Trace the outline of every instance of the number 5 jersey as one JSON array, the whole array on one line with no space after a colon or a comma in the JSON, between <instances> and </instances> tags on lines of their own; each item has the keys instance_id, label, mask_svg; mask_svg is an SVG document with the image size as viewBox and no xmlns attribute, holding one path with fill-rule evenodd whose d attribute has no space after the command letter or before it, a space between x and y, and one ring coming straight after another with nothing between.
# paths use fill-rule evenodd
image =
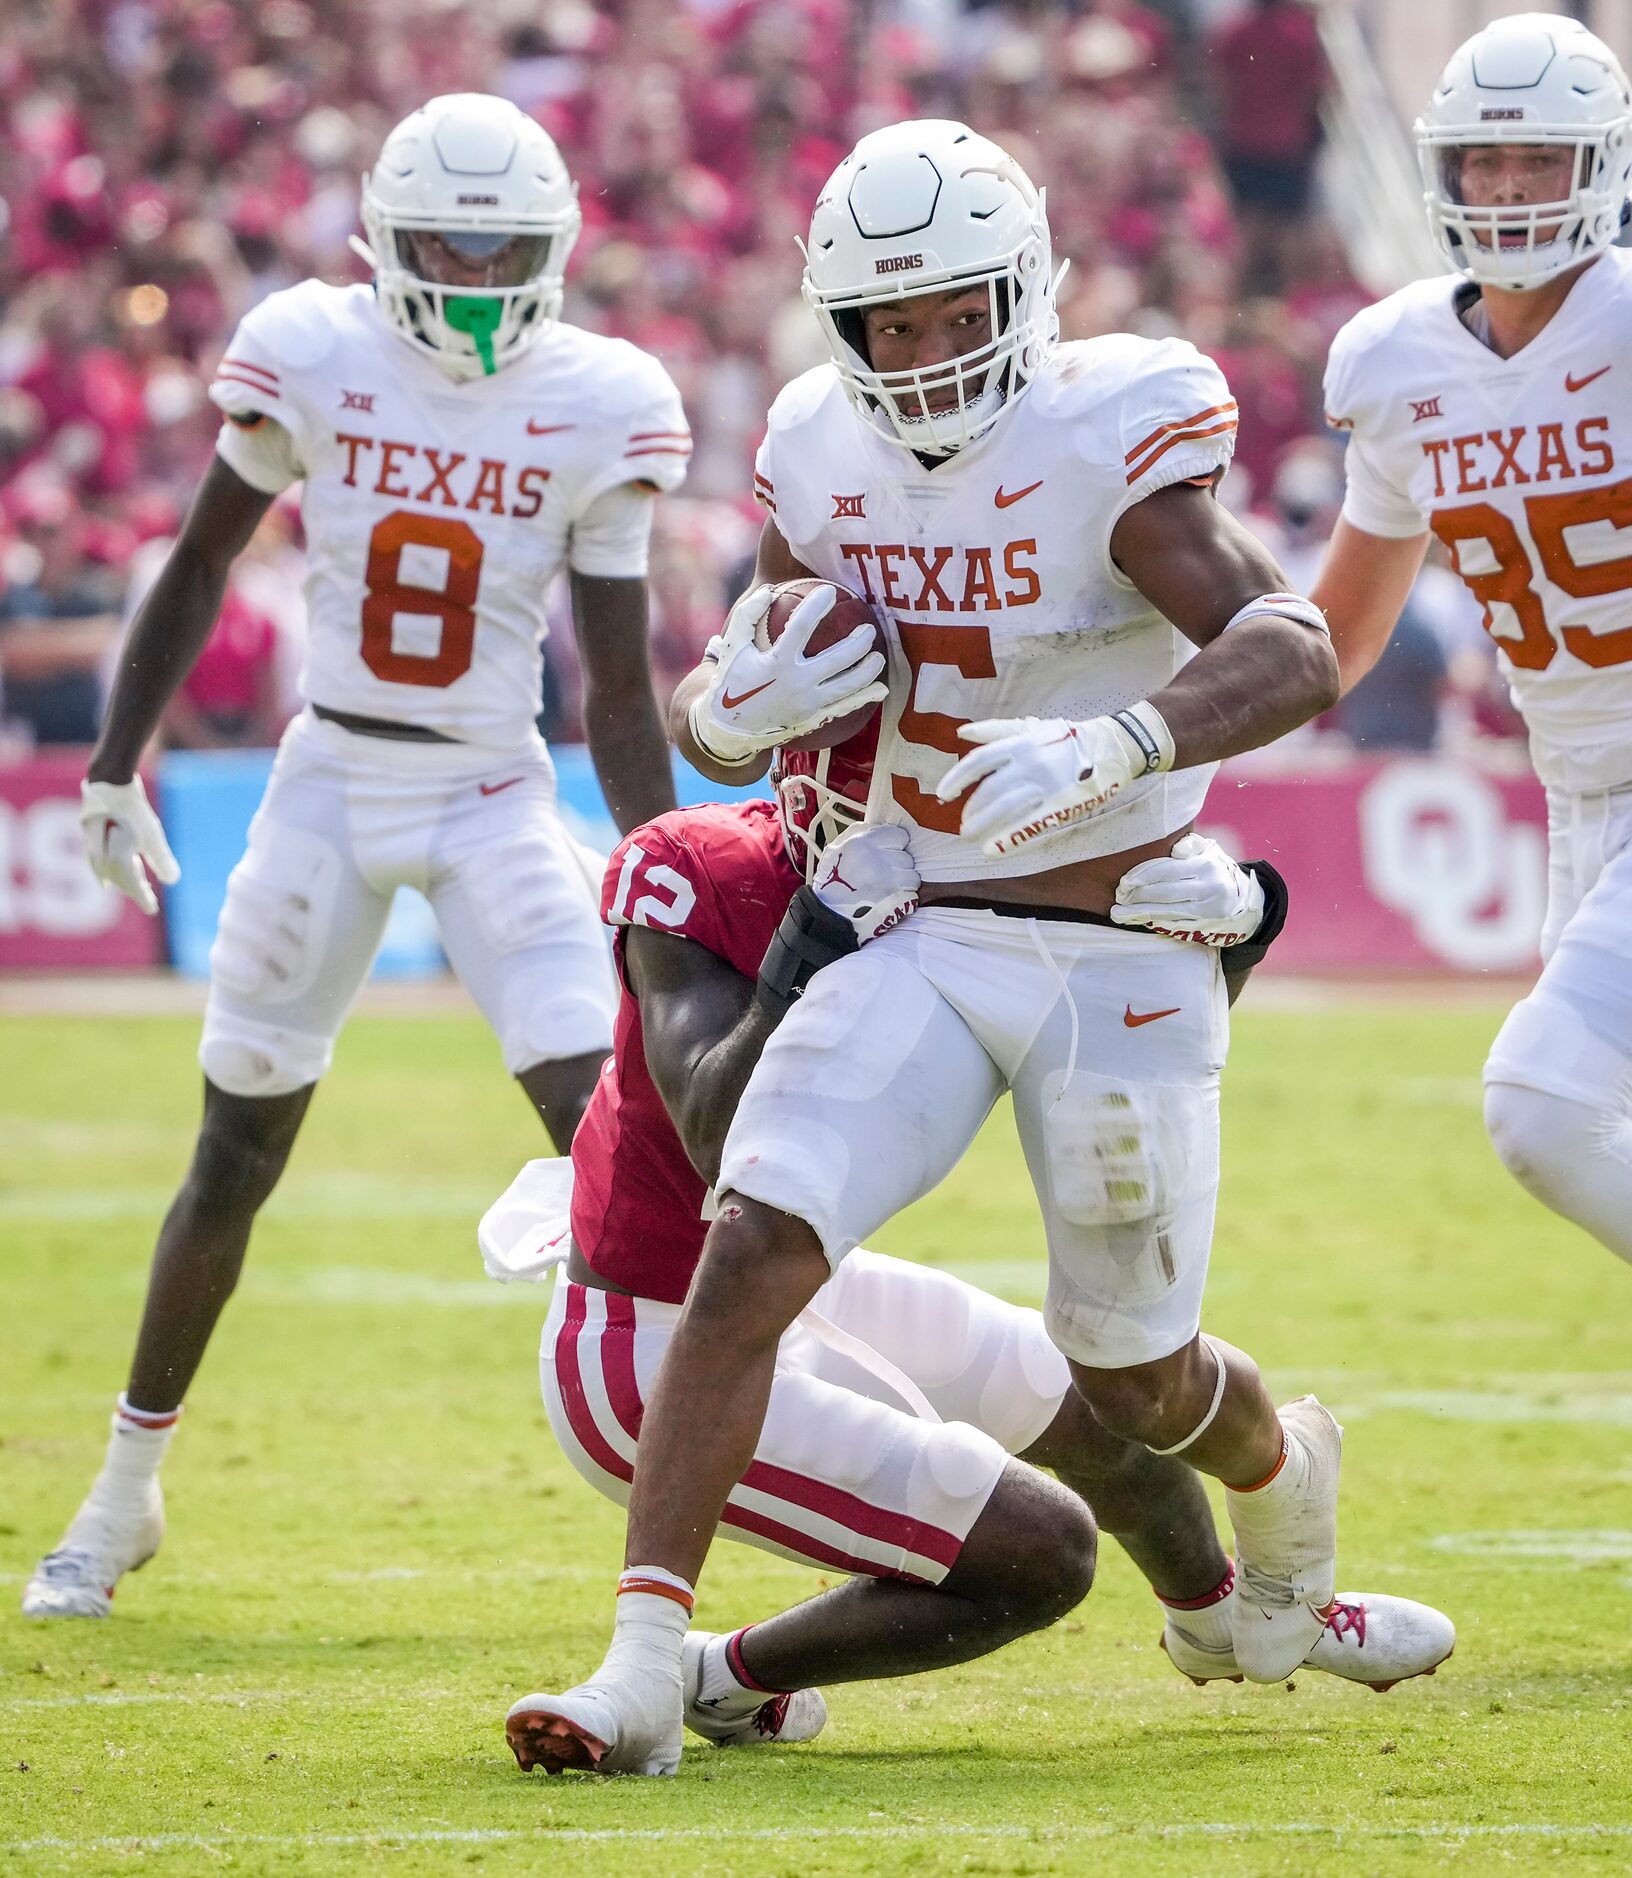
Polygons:
<instances>
[{"instance_id":1,"label":"number 5 jersey","mask_svg":"<svg viewBox=\"0 0 1632 1878\"><path fill-rule=\"evenodd\" d=\"M692 447L678 392L658 362L626 342L556 323L515 362L494 376L456 384L402 340L379 312L371 288L307 282L264 299L242 320L221 361L209 395L226 416L217 452L244 481L271 494L304 477L309 637L301 685L306 699L336 710L424 727L473 745L515 746L529 739L539 705L546 590L563 565L591 577L644 578L651 505L644 492L678 488Z\"/></svg>"},{"instance_id":2,"label":"number 5 jersey","mask_svg":"<svg viewBox=\"0 0 1632 1878\"><path fill-rule=\"evenodd\" d=\"M1017 875L1126 849L1185 827L1202 805L1213 764L1152 776L1126 787L1107 810L1012 856L993 860L959 834L963 802L941 803L934 786L969 745L957 734L970 721L1031 715L1087 718L1135 703L1166 685L1195 650L1119 570L1110 553L1113 528L1126 509L1175 482L1210 480L1231 460L1237 409L1218 366L1184 342L1118 335L1057 346L1022 398L986 435L930 470L856 415L831 364L794 379L774 402L754 475L755 493L802 564L875 603L889 640L889 687L868 818L906 825L921 877L934 882Z\"/></svg>"},{"instance_id":3,"label":"number 5 jersey","mask_svg":"<svg viewBox=\"0 0 1632 1878\"><path fill-rule=\"evenodd\" d=\"M1543 331L1511 358L1500 358L1469 331L1458 311L1469 289L1452 275L1412 284L1353 318L1333 343L1326 376L1327 422L1350 433L1344 515L1354 526L1378 537L1409 537L1431 528L1479 603L1529 730L1534 766L1545 785L1580 795L1632 784L1632 253L1613 247L1586 269Z\"/></svg>"}]
</instances>

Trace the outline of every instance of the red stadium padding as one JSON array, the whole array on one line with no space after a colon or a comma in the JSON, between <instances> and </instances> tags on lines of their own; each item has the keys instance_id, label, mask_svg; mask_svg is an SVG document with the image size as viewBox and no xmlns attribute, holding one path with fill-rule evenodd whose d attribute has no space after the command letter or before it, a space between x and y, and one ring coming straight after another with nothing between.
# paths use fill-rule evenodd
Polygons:
<instances>
[{"instance_id":1,"label":"red stadium padding","mask_svg":"<svg viewBox=\"0 0 1632 1878\"><path fill-rule=\"evenodd\" d=\"M163 926L117 893L99 884L86 866L79 825L80 787L87 752L66 748L0 767L0 973L34 970L70 970L150 967L162 962Z\"/></svg>"}]
</instances>

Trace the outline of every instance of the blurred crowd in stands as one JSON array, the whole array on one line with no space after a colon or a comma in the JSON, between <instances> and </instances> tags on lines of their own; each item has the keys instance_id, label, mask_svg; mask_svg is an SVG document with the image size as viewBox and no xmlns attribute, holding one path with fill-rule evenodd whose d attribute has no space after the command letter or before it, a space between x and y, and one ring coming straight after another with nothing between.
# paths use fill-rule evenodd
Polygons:
<instances>
[{"instance_id":1,"label":"blurred crowd in stands","mask_svg":"<svg viewBox=\"0 0 1632 1878\"><path fill-rule=\"evenodd\" d=\"M506 94L555 135L579 184L586 226L572 265L566 316L656 352L680 384L698 441L686 492L661 503L653 567L655 664L664 693L695 658L742 579L759 525L748 482L765 409L781 382L824 356L798 292L800 236L819 185L859 134L911 115L961 116L1004 143L1047 188L1057 254L1072 257L1060 304L1067 339L1113 330L1183 334L1221 361L1241 406L1240 449L1225 498L1276 546L1295 585L1309 580L1341 497L1341 445L1322 431L1319 378L1330 337L1366 301L1314 189L1325 73L1313 15L1294 0L481 0L18 0L0 43L0 751L90 740L122 627L153 574L211 449L218 422L203 387L234 322L256 299L305 277L361 278L346 241L355 227L359 179L389 126L429 95L466 88ZM165 724L168 741L190 747L267 743L293 708L303 626L298 508L279 502L241 564L216 635ZM1380 671L1311 742L1409 748L1515 730L1475 608L1453 575L1430 567ZM564 615L549 645L546 730L575 735L576 665Z\"/></svg>"}]
</instances>

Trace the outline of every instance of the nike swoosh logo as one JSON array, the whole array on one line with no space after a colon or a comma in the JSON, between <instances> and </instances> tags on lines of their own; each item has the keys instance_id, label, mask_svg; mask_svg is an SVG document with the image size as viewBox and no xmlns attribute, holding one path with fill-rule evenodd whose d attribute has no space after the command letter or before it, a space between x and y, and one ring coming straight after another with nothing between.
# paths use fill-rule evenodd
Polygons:
<instances>
[{"instance_id":1,"label":"nike swoosh logo","mask_svg":"<svg viewBox=\"0 0 1632 1878\"><path fill-rule=\"evenodd\" d=\"M1178 1014L1182 1007L1135 1014L1130 1005L1125 1006L1124 1023L1126 1027L1135 1028L1158 1020L1170 1015Z\"/></svg>"},{"instance_id":2,"label":"nike swoosh logo","mask_svg":"<svg viewBox=\"0 0 1632 1878\"><path fill-rule=\"evenodd\" d=\"M1567 374L1565 382L1566 391L1572 393L1580 390L1606 373L1612 368L1609 364L1577 380L1572 374Z\"/></svg>"},{"instance_id":3,"label":"nike swoosh logo","mask_svg":"<svg viewBox=\"0 0 1632 1878\"><path fill-rule=\"evenodd\" d=\"M1013 493L1006 493L1000 485L994 498L995 506L999 509L1005 509L1041 487L1043 478Z\"/></svg>"},{"instance_id":4,"label":"nike swoosh logo","mask_svg":"<svg viewBox=\"0 0 1632 1878\"><path fill-rule=\"evenodd\" d=\"M722 692L721 709L732 710L768 689L775 682L774 678L735 696Z\"/></svg>"},{"instance_id":5,"label":"nike swoosh logo","mask_svg":"<svg viewBox=\"0 0 1632 1878\"><path fill-rule=\"evenodd\" d=\"M523 781L524 777L518 776L496 784L483 783L479 785L482 796L487 797L495 795Z\"/></svg>"},{"instance_id":6,"label":"nike swoosh logo","mask_svg":"<svg viewBox=\"0 0 1632 1878\"><path fill-rule=\"evenodd\" d=\"M532 436L540 436L568 431L576 428L575 424L540 425L529 419L526 426L527 433Z\"/></svg>"}]
</instances>

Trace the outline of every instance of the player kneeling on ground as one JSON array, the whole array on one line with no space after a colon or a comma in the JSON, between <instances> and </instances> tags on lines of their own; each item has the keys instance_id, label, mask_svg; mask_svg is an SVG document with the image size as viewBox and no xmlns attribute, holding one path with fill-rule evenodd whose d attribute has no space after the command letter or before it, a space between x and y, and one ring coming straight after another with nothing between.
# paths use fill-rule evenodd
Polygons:
<instances>
[{"instance_id":1,"label":"player kneeling on ground","mask_svg":"<svg viewBox=\"0 0 1632 1878\"><path fill-rule=\"evenodd\" d=\"M764 1430L720 1520L725 1535L853 1579L848 1584L730 1637L690 1631L679 1666L685 1725L720 1744L811 1739L826 1718L817 1683L913 1673L979 1656L1062 1615L1088 1591L1095 1563L1095 1518L1122 1543L1167 1607L1164 1648L1194 1679L1240 1678L1231 1647L1234 1573L1219 1544L1201 1480L1189 1467L1106 1433L1076 1391L1038 1311L1016 1308L934 1268L855 1250L781 1340ZM500 1274L535 1273L566 1250L540 1352L544 1396L554 1431L577 1470L610 1499L627 1502L644 1406L702 1250L708 1192L742 1088L789 1002L818 968L899 924L916 904L918 881L900 830L861 827L877 723L844 747L779 759L778 801L684 810L634 832L611 859L604 898L623 985L613 1059L573 1145L570 1243L555 1214L559 1163L534 1163L483 1222L484 1252ZM1124 918L1225 947L1225 965L1248 969L1284 910L1277 878L1237 868L1214 844L1189 836L1174 859L1147 862L1124 881ZM673 1772L681 1753L678 1730L634 1763L619 1755L616 1721L566 1698L527 1697L510 1711L508 1733L522 1766L596 1765L606 1771ZM1323 1631L1311 1663L1378 1686L1433 1666L1450 1646L1438 1613L1386 1601L1422 1615L1409 1654L1367 1643L1365 1600ZM625 1586L660 1635L690 1609L685 1587L650 1573ZM829 603L826 588L804 602L807 616ZM1073 1493L1036 1471L1053 1468Z\"/></svg>"}]
</instances>

